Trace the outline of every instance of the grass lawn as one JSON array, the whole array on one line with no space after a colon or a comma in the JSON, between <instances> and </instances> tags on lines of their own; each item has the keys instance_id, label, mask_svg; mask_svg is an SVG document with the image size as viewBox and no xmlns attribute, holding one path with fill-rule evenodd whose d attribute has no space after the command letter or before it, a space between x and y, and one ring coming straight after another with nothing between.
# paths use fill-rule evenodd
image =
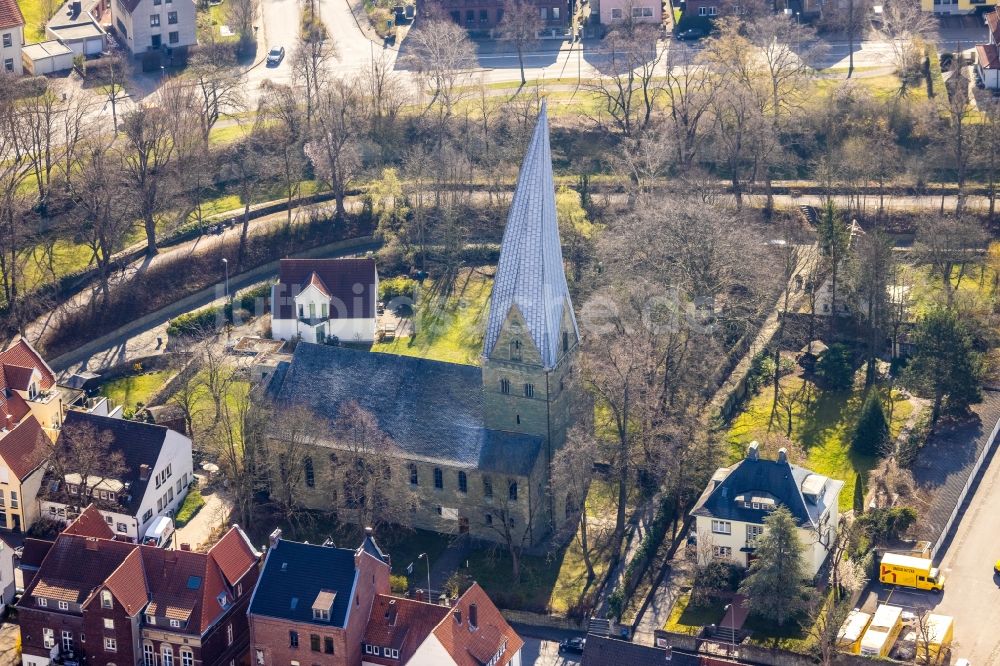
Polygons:
<instances>
[{"instance_id":1,"label":"grass lawn","mask_svg":"<svg viewBox=\"0 0 1000 666\"><path fill-rule=\"evenodd\" d=\"M985 264L974 265L970 264L963 271L959 266L953 269L951 279L954 300L963 306L962 310L987 312L991 309L994 298L993 285L997 278L996 270ZM912 313L917 317L924 315L936 305L944 305L948 302L942 275L938 273L933 274L930 265L905 266L902 277L902 284L909 286L909 306Z\"/></svg>"},{"instance_id":2,"label":"grass lawn","mask_svg":"<svg viewBox=\"0 0 1000 666\"><path fill-rule=\"evenodd\" d=\"M182 527L192 520L205 504L205 500L201 493L197 484L194 484L189 490L182 505L180 506L174 519L175 525L178 528Z\"/></svg>"},{"instance_id":3,"label":"grass lawn","mask_svg":"<svg viewBox=\"0 0 1000 666\"><path fill-rule=\"evenodd\" d=\"M690 593L684 593L675 602L665 626L664 630L675 633L693 635L698 634L704 626L714 623L718 623L722 618L725 612L725 603L721 601L716 602L704 607L690 606Z\"/></svg>"},{"instance_id":4,"label":"grass lawn","mask_svg":"<svg viewBox=\"0 0 1000 666\"><path fill-rule=\"evenodd\" d=\"M25 43L30 43L44 41L45 37L44 24L51 16L46 16L46 4L40 0L17 0L20 8L25 20L24 33ZM59 9L60 3L52 3L51 10Z\"/></svg>"},{"instance_id":5,"label":"grass lawn","mask_svg":"<svg viewBox=\"0 0 1000 666\"><path fill-rule=\"evenodd\" d=\"M875 457L855 453L850 447L850 439L861 408L863 392L859 387L849 391L823 391L810 380L791 374L781 380L785 395L798 395L792 410L792 440L802 446L804 460L795 460L795 451L791 452L793 461L821 474L845 481L845 486L840 495L840 510L844 511L852 508L856 475L861 474L863 479L878 461ZM765 457L775 458L777 446L769 446L767 437L772 395L766 387L761 393L751 399L745 410L734 419L728 434L731 462L742 458L747 444L754 439L761 443ZM892 436L896 436L912 411L912 405L896 392L893 396ZM775 430L784 434L784 424L776 424Z\"/></svg>"},{"instance_id":6,"label":"grass lawn","mask_svg":"<svg viewBox=\"0 0 1000 666\"><path fill-rule=\"evenodd\" d=\"M371 351L398 354L478 366L488 310L488 304L492 286L492 277L485 274L478 269L465 269L451 286L425 281L418 294L416 310L414 317L414 335L372 345Z\"/></svg>"},{"instance_id":7,"label":"grass lawn","mask_svg":"<svg viewBox=\"0 0 1000 666\"><path fill-rule=\"evenodd\" d=\"M790 619L783 627L776 626L773 622L763 620L750 614L743 628L751 633L748 642L762 647L783 649L802 654L808 653L816 639L809 634L809 629Z\"/></svg>"},{"instance_id":8,"label":"grass lawn","mask_svg":"<svg viewBox=\"0 0 1000 666\"><path fill-rule=\"evenodd\" d=\"M133 409L140 402L145 404L154 393L161 388L173 373L170 369L137 375L131 375L118 378L102 384L98 390L100 394L109 398L117 405L121 405L126 409Z\"/></svg>"}]
</instances>

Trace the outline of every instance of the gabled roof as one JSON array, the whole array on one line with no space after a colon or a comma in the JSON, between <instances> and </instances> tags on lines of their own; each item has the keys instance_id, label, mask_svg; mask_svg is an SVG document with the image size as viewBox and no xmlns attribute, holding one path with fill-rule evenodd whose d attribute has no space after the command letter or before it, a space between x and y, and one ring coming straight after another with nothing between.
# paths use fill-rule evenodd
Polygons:
<instances>
[{"instance_id":1,"label":"gabled roof","mask_svg":"<svg viewBox=\"0 0 1000 666\"><path fill-rule=\"evenodd\" d=\"M375 598L364 635L363 642L370 645L395 649L400 653L398 660L380 656L365 655L365 661L390 666L406 663L437 626L449 616L448 607L417 600L379 594Z\"/></svg>"},{"instance_id":2,"label":"gabled roof","mask_svg":"<svg viewBox=\"0 0 1000 666\"><path fill-rule=\"evenodd\" d=\"M0 31L25 25L25 20L19 8L17 0L0 0Z\"/></svg>"},{"instance_id":3,"label":"gabled roof","mask_svg":"<svg viewBox=\"0 0 1000 666\"><path fill-rule=\"evenodd\" d=\"M753 453L730 467L718 470L692 510L691 515L743 522L761 524L768 513L766 509L747 508L744 503L736 501L737 497L766 497L787 508L798 525L802 527L817 526L822 515L830 506L837 503L843 481L822 477L805 468L790 463L785 455L776 460L767 460L756 456L756 448L751 445ZM811 489L821 491L816 500L807 500L803 493L804 486L808 494Z\"/></svg>"},{"instance_id":4,"label":"gabled roof","mask_svg":"<svg viewBox=\"0 0 1000 666\"><path fill-rule=\"evenodd\" d=\"M32 596L36 596L82 604L92 596L121 564L136 546L123 542L71 535L59 535L44 559L31 585L26 591L22 603L28 603Z\"/></svg>"},{"instance_id":5,"label":"gabled roof","mask_svg":"<svg viewBox=\"0 0 1000 666\"><path fill-rule=\"evenodd\" d=\"M377 294L377 273L374 259L368 258L352 259L282 259L279 264L279 282L273 287L277 307L273 307L275 319L296 319L294 298L311 284L329 296L331 300L329 315L331 319L370 318L375 317Z\"/></svg>"},{"instance_id":6,"label":"gabled roof","mask_svg":"<svg viewBox=\"0 0 1000 666\"><path fill-rule=\"evenodd\" d=\"M355 559L355 550L303 543L280 539L268 551L248 613L255 615L323 626L344 627L352 599L352 592L357 574ZM329 621L314 620L312 606L321 590L336 592Z\"/></svg>"},{"instance_id":7,"label":"gabled roof","mask_svg":"<svg viewBox=\"0 0 1000 666\"><path fill-rule=\"evenodd\" d=\"M984 69L1000 69L1000 53L996 44L979 44L976 46L977 52L977 63Z\"/></svg>"},{"instance_id":8,"label":"gabled roof","mask_svg":"<svg viewBox=\"0 0 1000 666\"><path fill-rule=\"evenodd\" d=\"M20 420L13 429L0 436L0 457L19 480L23 480L38 468L47 459L52 447L51 441L45 434L37 419L32 415L28 415Z\"/></svg>"},{"instance_id":9,"label":"gabled roof","mask_svg":"<svg viewBox=\"0 0 1000 666\"><path fill-rule=\"evenodd\" d=\"M510 311L515 307L524 319L531 337L545 367L554 367L561 355L561 329L564 313L567 308L576 342L579 336L564 271L555 203L555 192L551 161L546 105L543 101L532 140L523 161L508 216L491 298L490 313L484 340L484 357L491 355Z\"/></svg>"},{"instance_id":10,"label":"gabled roof","mask_svg":"<svg viewBox=\"0 0 1000 666\"><path fill-rule=\"evenodd\" d=\"M14 390L25 391L29 389L30 382L35 370L35 368L19 366L11 364L4 364L3 367L7 387Z\"/></svg>"},{"instance_id":11,"label":"gabled roof","mask_svg":"<svg viewBox=\"0 0 1000 666\"><path fill-rule=\"evenodd\" d=\"M518 475L528 475L541 448L541 439L533 436L487 429L484 425L482 375L478 367L391 354L374 353L341 347L300 342L296 347L289 370L280 376L277 372L270 386L278 403L310 407L318 417L332 423L338 416L340 405L353 400L377 418L380 427L398 449L401 457ZM332 439L320 442L332 446L337 445ZM330 430L321 427L321 436Z\"/></svg>"},{"instance_id":12,"label":"gabled roof","mask_svg":"<svg viewBox=\"0 0 1000 666\"><path fill-rule=\"evenodd\" d=\"M63 534L73 535L106 539L115 539L115 534L98 509L91 504L86 507L76 519L72 522L63 530Z\"/></svg>"},{"instance_id":13,"label":"gabled roof","mask_svg":"<svg viewBox=\"0 0 1000 666\"><path fill-rule=\"evenodd\" d=\"M1000 12L996 10L990 12L985 15L985 21L991 36L991 43L995 44L1000 42Z\"/></svg>"},{"instance_id":14,"label":"gabled roof","mask_svg":"<svg viewBox=\"0 0 1000 666\"><path fill-rule=\"evenodd\" d=\"M230 586L234 586L247 572L251 568L257 565L260 554L252 545L244 532L239 529L230 529L208 552L209 557L215 562L226 581Z\"/></svg>"},{"instance_id":15,"label":"gabled roof","mask_svg":"<svg viewBox=\"0 0 1000 666\"><path fill-rule=\"evenodd\" d=\"M377 544L373 536L369 533L365 537L360 547L362 551L367 553L376 559L386 564L390 564L390 558Z\"/></svg>"},{"instance_id":16,"label":"gabled roof","mask_svg":"<svg viewBox=\"0 0 1000 666\"><path fill-rule=\"evenodd\" d=\"M101 437L108 435L110 442L110 451L121 452L127 470L119 481L129 485L129 495L118 499L125 511L133 515L137 512L152 477L141 478L141 465L146 464L151 470L157 462L168 432L166 427L125 419L107 417L74 410L70 410L67 414L56 446L64 446L67 438L72 438L79 427L93 427Z\"/></svg>"},{"instance_id":17,"label":"gabled roof","mask_svg":"<svg viewBox=\"0 0 1000 666\"><path fill-rule=\"evenodd\" d=\"M132 549L119 566L105 581L105 586L124 607L129 616L133 616L140 612L146 605L148 601L148 593L141 549Z\"/></svg>"},{"instance_id":18,"label":"gabled roof","mask_svg":"<svg viewBox=\"0 0 1000 666\"><path fill-rule=\"evenodd\" d=\"M504 654L494 663L498 666L506 665L523 646L524 642L510 626L478 583L474 583L455 603L448 614L432 632L459 666L484 666L504 647ZM470 622L470 607L476 606L477 622L474 628Z\"/></svg>"},{"instance_id":19,"label":"gabled roof","mask_svg":"<svg viewBox=\"0 0 1000 666\"><path fill-rule=\"evenodd\" d=\"M23 368L34 368L41 374L40 387L43 390L50 388L55 384L55 376L52 370L38 352L24 339L24 338L20 338L0 354L0 365L11 365ZM0 0L0 8L1 8L6 0ZM0 18L0 28L7 27L2 25L2 18ZM0 10L0 17L2 17L2 8ZM14 6L18 7L15 1Z\"/></svg>"}]
</instances>

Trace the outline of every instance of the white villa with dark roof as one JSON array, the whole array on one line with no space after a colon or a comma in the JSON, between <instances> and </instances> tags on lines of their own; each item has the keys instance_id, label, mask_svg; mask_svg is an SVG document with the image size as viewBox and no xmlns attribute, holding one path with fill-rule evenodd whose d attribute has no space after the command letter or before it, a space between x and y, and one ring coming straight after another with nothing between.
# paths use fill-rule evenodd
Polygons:
<instances>
[{"instance_id":1,"label":"white villa with dark roof","mask_svg":"<svg viewBox=\"0 0 1000 666\"><path fill-rule=\"evenodd\" d=\"M278 364L267 390L277 404L311 408L319 422L335 422L343 405L355 403L375 416L380 428L391 441L388 454L393 461L377 491L390 495L386 503L395 507L391 519L424 529L502 541L504 525L526 533L525 543L533 546L545 543L552 528L567 519L564 498L550 493L549 470L553 454L563 445L576 404L586 399L578 387L577 356L580 338L564 272L557 221L545 102L519 174L506 226L490 302L481 367L301 342L296 347L291 361ZM349 518L358 514L352 507L348 473L340 458L358 455L346 442L339 442L329 428L320 428L305 459L303 501L309 508L340 511ZM297 297L319 292L307 265L288 284L303 285ZM333 294L337 288L319 270L315 271Z\"/></svg>"},{"instance_id":2,"label":"white villa with dark roof","mask_svg":"<svg viewBox=\"0 0 1000 666\"><path fill-rule=\"evenodd\" d=\"M805 568L810 577L815 576L825 561L835 540L839 522L839 497L845 482L820 475L789 462L785 449L780 449L777 460L760 459L758 443L752 441L744 459L729 467L718 468L690 514L695 517L699 563L703 564L714 558L726 560L745 567L752 561L755 541L764 531L764 518L778 506L786 506L797 523L800 540L804 546Z\"/></svg>"}]
</instances>

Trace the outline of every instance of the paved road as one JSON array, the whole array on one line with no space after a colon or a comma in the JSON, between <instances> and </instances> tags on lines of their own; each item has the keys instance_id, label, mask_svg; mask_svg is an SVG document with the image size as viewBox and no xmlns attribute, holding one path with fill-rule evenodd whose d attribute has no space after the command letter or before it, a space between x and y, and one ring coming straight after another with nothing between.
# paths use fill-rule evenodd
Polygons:
<instances>
[{"instance_id":1,"label":"paved road","mask_svg":"<svg viewBox=\"0 0 1000 666\"><path fill-rule=\"evenodd\" d=\"M981 477L980 484L959 523L952 542L942 560L941 567L946 578L945 590L935 611L955 617L955 642L954 656L968 658L974 666L1000 666L1000 578L993 574L993 564L1000 556L1000 480L1000 457L995 454Z\"/></svg>"},{"instance_id":2,"label":"paved road","mask_svg":"<svg viewBox=\"0 0 1000 666\"><path fill-rule=\"evenodd\" d=\"M558 651L558 642L530 637L524 637L525 645L522 651L522 665L527 666L562 666L570 664L579 664L582 656L573 654L561 655Z\"/></svg>"}]
</instances>

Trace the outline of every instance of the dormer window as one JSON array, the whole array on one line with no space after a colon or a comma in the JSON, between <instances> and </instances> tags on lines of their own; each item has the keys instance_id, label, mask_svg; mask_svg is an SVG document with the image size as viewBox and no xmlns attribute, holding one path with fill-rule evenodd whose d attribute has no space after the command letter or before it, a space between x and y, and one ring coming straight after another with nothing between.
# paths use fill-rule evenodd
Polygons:
<instances>
[{"instance_id":1,"label":"dormer window","mask_svg":"<svg viewBox=\"0 0 1000 666\"><path fill-rule=\"evenodd\" d=\"M329 621L329 611L325 609L313 608L313 619L321 621Z\"/></svg>"},{"instance_id":2,"label":"dormer window","mask_svg":"<svg viewBox=\"0 0 1000 666\"><path fill-rule=\"evenodd\" d=\"M312 605L312 615L314 620L324 622L329 622L333 605L336 597L336 591L325 589L321 589L318 594Z\"/></svg>"}]
</instances>

